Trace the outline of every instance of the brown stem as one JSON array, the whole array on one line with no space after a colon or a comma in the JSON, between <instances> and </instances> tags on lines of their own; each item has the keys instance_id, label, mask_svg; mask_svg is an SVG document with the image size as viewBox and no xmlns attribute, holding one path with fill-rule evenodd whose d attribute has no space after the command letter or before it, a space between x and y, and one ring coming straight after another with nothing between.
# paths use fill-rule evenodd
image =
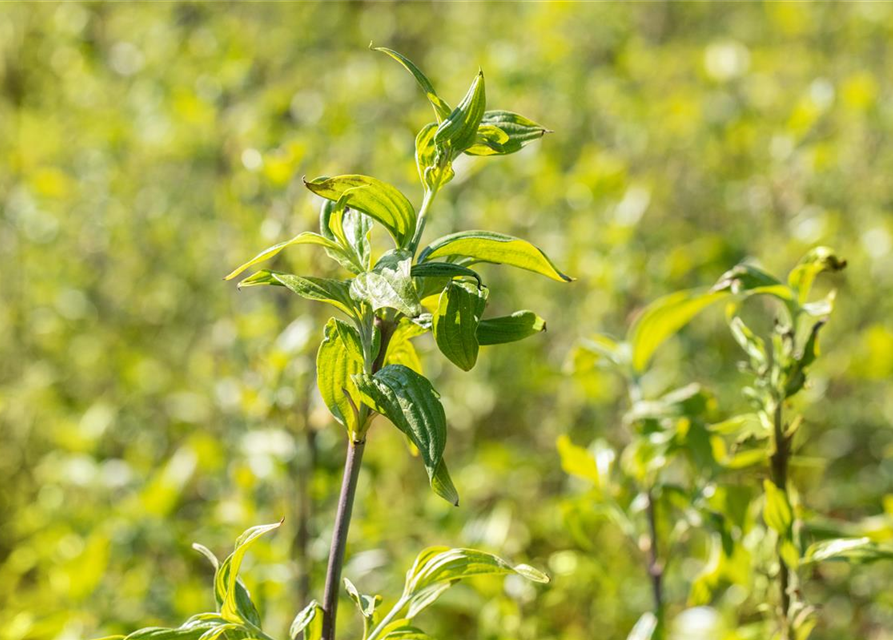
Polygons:
<instances>
[{"instance_id":1,"label":"brown stem","mask_svg":"<svg viewBox=\"0 0 893 640\"><path fill-rule=\"evenodd\" d=\"M649 553L648 572L651 579L655 610L659 620L661 619L664 605L663 600L663 587L662 583L663 575L663 567L659 559L656 508L656 502L653 494L653 490L649 489L646 494L647 498L647 512L649 527Z\"/></svg>"},{"instance_id":2,"label":"brown stem","mask_svg":"<svg viewBox=\"0 0 893 640\"><path fill-rule=\"evenodd\" d=\"M298 604L302 608L308 603L310 595L311 567L309 559L309 546L312 535L311 522L313 515L313 506L310 491L310 485L316 465L316 432L305 420L302 426L304 433L307 452L306 458L300 462L297 472L297 521L298 525L294 542L294 556L300 559L300 574L297 587L298 595Z\"/></svg>"}]
</instances>

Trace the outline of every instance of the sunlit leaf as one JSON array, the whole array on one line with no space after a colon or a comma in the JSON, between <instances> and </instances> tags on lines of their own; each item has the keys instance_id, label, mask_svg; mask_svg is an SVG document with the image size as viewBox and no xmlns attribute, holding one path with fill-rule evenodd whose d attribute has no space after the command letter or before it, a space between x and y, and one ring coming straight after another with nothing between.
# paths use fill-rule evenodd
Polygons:
<instances>
[{"instance_id":1,"label":"sunlit leaf","mask_svg":"<svg viewBox=\"0 0 893 640\"><path fill-rule=\"evenodd\" d=\"M463 152L473 144L486 107L485 85L483 72L479 71L461 102L439 125L434 135L434 142L438 150L443 149L453 157Z\"/></svg>"},{"instance_id":2,"label":"sunlit leaf","mask_svg":"<svg viewBox=\"0 0 893 640\"><path fill-rule=\"evenodd\" d=\"M428 191L436 191L453 179L455 175L452 165L451 155L444 150L438 148L435 142L435 136L438 125L434 123L430 123L419 131L416 137L415 146L415 159L421 182Z\"/></svg>"},{"instance_id":3,"label":"sunlit leaf","mask_svg":"<svg viewBox=\"0 0 893 640\"><path fill-rule=\"evenodd\" d=\"M308 189L320 196L335 201L340 201L343 205L363 212L384 226L391 234L399 248L406 246L414 234L416 222L415 210L410 202L401 192L391 185L372 177L354 174L331 177L320 177L305 183Z\"/></svg>"},{"instance_id":4,"label":"sunlit leaf","mask_svg":"<svg viewBox=\"0 0 893 640\"><path fill-rule=\"evenodd\" d=\"M236 588L239 570L244 557L250 546L266 533L276 529L281 525L281 521L273 524L256 526L247 530L237 539L234 551L220 566L215 577L215 588L225 594L220 609L221 616L231 622L241 622L248 621L259 625L259 617L253 605L246 607L247 603L237 596L238 592Z\"/></svg>"},{"instance_id":5,"label":"sunlit leaf","mask_svg":"<svg viewBox=\"0 0 893 640\"><path fill-rule=\"evenodd\" d=\"M673 293L663 297L648 305L631 327L629 340L632 346L632 363L635 370L640 372L645 370L649 363L653 354L662 343L680 330L705 308L727 296L726 292L713 292L701 289L692 289Z\"/></svg>"},{"instance_id":6,"label":"sunlit leaf","mask_svg":"<svg viewBox=\"0 0 893 640\"><path fill-rule=\"evenodd\" d=\"M476 230L456 233L437 239L423 251L418 258L420 263L437 258L458 257L465 266L480 262L510 265L537 273L558 281L568 282L573 279L560 272L544 253L529 242L504 234Z\"/></svg>"},{"instance_id":7,"label":"sunlit leaf","mask_svg":"<svg viewBox=\"0 0 893 640\"><path fill-rule=\"evenodd\" d=\"M289 631L290 640L298 640L298 636L302 633L302 640L319 640L322 636L323 609L317 601L313 600L302 610L297 614L290 626Z\"/></svg>"},{"instance_id":8,"label":"sunlit leaf","mask_svg":"<svg viewBox=\"0 0 893 640\"><path fill-rule=\"evenodd\" d=\"M798 302L802 305L806 303L816 276L825 271L840 271L846 267L847 262L836 255L833 249L824 246L820 246L813 249L805 255L789 274L788 283L797 295Z\"/></svg>"},{"instance_id":9,"label":"sunlit leaf","mask_svg":"<svg viewBox=\"0 0 893 640\"><path fill-rule=\"evenodd\" d=\"M386 308L393 308L410 317L418 316L423 311L412 280L411 271L412 256L408 251L394 250L383 255L378 261L372 271L361 274L354 279L350 286L350 295L354 300L366 302L375 310Z\"/></svg>"},{"instance_id":10,"label":"sunlit leaf","mask_svg":"<svg viewBox=\"0 0 893 640\"><path fill-rule=\"evenodd\" d=\"M364 359L361 341L356 329L332 317L326 325L323 340L319 348L316 361L317 369L317 385L324 402L338 422L347 428L349 434L354 435L360 427L357 423L357 416L354 409L360 399L352 376L364 371Z\"/></svg>"},{"instance_id":11,"label":"sunlit leaf","mask_svg":"<svg viewBox=\"0 0 893 640\"><path fill-rule=\"evenodd\" d=\"M807 550L802 560L803 564L809 564L835 560L848 562L856 564L867 563L879 560L893 560L893 545L886 543L877 543L866 537L859 538L843 538L820 541L811 545Z\"/></svg>"},{"instance_id":12,"label":"sunlit leaf","mask_svg":"<svg viewBox=\"0 0 893 640\"><path fill-rule=\"evenodd\" d=\"M437 346L444 355L459 368L468 371L473 368L476 362L479 348L476 332L487 302L488 290L467 282L451 281L442 292L438 307L433 316L433 332Z\"/></svg>"},{"instance_id":13,"label":"sunlit leaf","mask_svg":"<svg viewBox=\"0 0 893 640\"><path fill-rule=\"evenodd\" d=\"M401 54L393 50L383 47L376 47L372 50L383 52L398 62L408 71L413 75L419 85L425 93L434 110L438 122L450 116L452 110L446 102L438 96L431 83L427 77L407 58Z\"/></svg>"},{"instance_id":14,"label":"sunlit leaf","mask_svg":"<svg viewBox=\"0 0 893 640\"><path fill-rule=\"evenodd\" d=\"M405 365L417 373L422 374L422 366L418 355L411 341L414 338L427 332L427 329L406 318L402 318L391 336L384 361L384 365L393 364Z\"/></svg>"},{"instance_id":15,"label":"sunlit leaf","mask_svg":"<svg viewBox=\"0 0 893 640\"><path fill-rule=\"evenodd\" d=\"M355 317L354 301L350 294L350 281L340 281L326 278L306 277L266 270L262 270L253 274L239 283L239 288L262 285L283 286L300 296L306 299L325 302L334 306L351 317Z\"/></svg>"},{"instance_id":16,"label":"sunlit leaf","mask_svg":"<svg viewBox=\"0 0 893 640\"><path fill-rule=\"evenodd\" d=\"M651 640L654 636L656 630L658 626L658 619L652 612L645 612L639 619L627 637L627 640Z\"/></svg>"},{"instance_id":17,"label":"sunlit leaf","mask_svg":"<svg viewBox=\"0 0 893 640\"><path fill-rule=\"evenodd\" d=\"M471 155L508 155L516 152L528 144L543 137L549 130L519 114L503 110L485 111L475 144L465 151ZM499 130L501 135L495 133L493 129Z\"/></svg>"},{"instance_id":18,"label":"sunlit leaf","mask_svg":"<svg viewBox=\"0 0 893 640\"><path fill-rule=\"evenodd\" d=\"M763 481L765 502L763 512L763 517L766 524L784 538L789 536L791 527L793 522L792 510L786 492L778 487L771 481L767 479Z\"/></svg>"},{"instance_id":19,"label":"sunlit leaf","mask_svg":"<svg viewBox=\"0 0 893 640\"><path fill-rule=\"evenodd\" d=\"M339 251L326 249L327 254L353 273L362 273L370 268L371 254L371 246L370 239L373 222L372 218L357 210L346 207L344 203L350 197L343 197L337 202L324 199L320 214L320 227L322 235L339 245Z\"/></svg>"},{"instance_id":20,"label":"sunlit leaf","mask_svg":"<svg viewBox=\"0 0 893 640\"><path fill-rule=\"evenodd\" d=\"M287 247L295 245L310 244L322 246L329 250L341 253L341 249L338 244L318 234L310 232L303 232L289 240L272 246L263 251L249 261L241 265L226 276L224 280L231 280L249 268L259 263L267 260L275 256Z\"/></svg>"},{"instance_id":21,"label":"sunlit leaf","mask_svg":"<svg viewBox=\"0 0 893 640\"><path fill-rule=\"evenodd\" d=\"M370 622L372 621L376 609L382 600L381 596L377 595L373 596L361 594L350 580L346 576L343 580L345 589L350 599L354 602L362 616Z\"/></svg>"}]
</instances>

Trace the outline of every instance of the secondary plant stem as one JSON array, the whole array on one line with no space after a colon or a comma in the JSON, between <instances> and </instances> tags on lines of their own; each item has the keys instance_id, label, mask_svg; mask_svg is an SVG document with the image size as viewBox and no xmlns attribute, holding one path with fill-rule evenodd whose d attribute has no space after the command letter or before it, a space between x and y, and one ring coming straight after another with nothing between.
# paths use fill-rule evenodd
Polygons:
<instances>
[{"instance_id":1,"label":"secondary plant stem","mask_svg":"<svg viewBox=\"0 0 893 640\"><path fill-rule=\"evenodd\" d=\"M414 256L418 248L424 231L428 212L436 194L436 190L426 190L418 215L416 229L410 245L410 250L413 256Z\"/></svg>"},{"instance_id":2,"label":"secondary plant stem","mask_svg":"<svg viewBox=\"0 0 893 640\"><path fill-rule=\"evenodd\" d=\"M772 482L782 491L787 493L787 487L788 465L790 453L790 440L785 433L783 418L783 401L777 400L774 412L774 432L775 450L770 459ZM783 640L787 640L790 636L789 614L791 601L789 592L790 580L790 570L781 553L781 546L779 542L778 553L779 572L778 576L780 595L780 614Z\"/></svg>"},{"instance_id":3,"label":"secondary plant stem","mask_svg":"<svg viewBox=\"0 0 893 640\"><path fill-rule=\"evenodd\" d=\"M658 619L661 619L663 611L663 590L662 586L663 568L659 559L658 544L657 522L655 500L653 493L653 489L649 489L646 494L647 498L647 512L650 538L649 543L649 559L648 572L651 578L655 610Z\"/></svg>"}]
</instances>

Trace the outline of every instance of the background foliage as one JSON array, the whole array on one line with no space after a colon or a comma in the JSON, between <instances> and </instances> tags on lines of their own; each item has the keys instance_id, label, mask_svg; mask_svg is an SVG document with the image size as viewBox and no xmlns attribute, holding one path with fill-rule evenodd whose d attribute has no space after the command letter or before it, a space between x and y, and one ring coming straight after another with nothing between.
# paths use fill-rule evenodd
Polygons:
<instances>
[{"instance_id":1,"label":"background foliage","mask_svg":"<svg viewBox=\"0 0 893 640\"><path fill-rule=\"evenodd\" d=\"M236 534L253 524L287 518L279 533L258 543L245 572L269 630L284 629L306 596L294 550L305 548L314 568L309 582L318 593L341 465L342 437L316 394L312 360L326 311L287 294L235 290L220 279L248 254L316 225L317 204L300 177L366 171L415 194L413 136L431 112L406 73L365 46L372 40L410 55L448 97L461 95L478 64L486 70L492 104L507 104L556 132L508 160L465 159L434 208L428 238L476 225L533 239L579 281L566 287L484 268L501 292L493 313L531 307L549 320L549 333L506 349L486 349L471 375L425 358L451 419L448 455L464 503L456 510L429 492L422 467L405 455L397 430L372 429L345 571L364 592L398 592L405 566L427 545L475 546L548 569L554 580L547 588L485 580L452 589L424 623L434 636L521 640L623 638L651 601L642 553L593 515L591 495L562 471L555 440L565 434L582 446L599 437L622 447L623 386L609 373L567 367L576 339L600 330L620 335L644 303L675 289L712 283L725 269L749 255L781 274L815 243L833 245L851 264L833 283L842 290L803 404L811 436L793 473L803 502L819 514L861 522L879 540L893 539L893 266L892 99L887 81L893 5L548 4L92 4L4 5L0 13L0 354L0 639L84 638L159 623L173 624L210 605L209 567L188 545L195 539L224 555ZM893 565L824 565L807 585L808 599L823 606L816 638L893 638ZM697 380L714 391L718 415L732 416L743 407L737 350L719 313L707 313L661 350L644 384L655 391ZM679 613L708 552L695 538L668 566L667 597ZM732 622L744 595L732 587L698 614ZM319 252L294 250L280 258L298 273L329 268ZM297 502L306 491L314 512L302 534Z\"/></svg>"}]
</instances>

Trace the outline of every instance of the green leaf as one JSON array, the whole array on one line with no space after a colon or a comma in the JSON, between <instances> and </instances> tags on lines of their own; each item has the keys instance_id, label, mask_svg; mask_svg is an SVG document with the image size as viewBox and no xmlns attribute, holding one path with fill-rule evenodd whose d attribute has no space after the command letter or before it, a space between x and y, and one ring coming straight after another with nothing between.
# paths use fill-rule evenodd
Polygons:
<instances>
[{"instance_id":1,"label":"green leaf","mask_svg":"<svg viewBox=\"0 0 893 640\"><path fill-rule=\"evenodd\" d=\"M126 636L116 636L128 640L198 640L206 633L222 625L218 622L188 622L181 626L176 628L150 627L138 630Z\"/></svg>"},{"instance_id":2,"label":"green leaf","mask_svg":"<svg viewBox=\"0 0 893 640\"><path fill-rule=\"evenodd\" d=\"M332 317L326 325L323 339L317 354L317 383L321 397L337 421L346 427L350 436L354 437L361 426L357 422L355 407L360 399L352 376L365 370L362 344L357 329Z\"/></svg>"},{"instance_id":3,"label":"green leaf","mask_svg":"<svg viewBox=\"0 0 893 640\"><path fill-rule=\"evenodd\" d=\"M399 248L406 246L412 238L415 231L416 219L414 208L407 198L393 186L377 179L367 176L354 174L334 177L320 177L305 183L308 189L320 196L336 202L340 200L342 205L361 211L380 223L389 231Z\"/></svg>"},{"instance_id":4,"label":"green leaf","mask_svg":"<svg viewBox=\"0 0 893 640\"><path fill-rule=\"evenodd\" d=\"M338 251L326 249L327 254L353 273L361 273L369 269L371 262L371 247L370 238L373 221L370 217L357 210L344 206L345 197L337 202L324 199L320 215L320 226L322 235L340 245Z\"/></svg>"},{"instance_id":5,"label":"green leaf","mask_svg":"<svg viewBox=\"0 0 893 640\"><path fill-rule=\"evenodd\" d=\"M451 478L445 461L441 459L430 481L433 492L454 506L458 506L460 498L457 490Z\"/></svg>"},{"instance_id":6,"label":"green leaf","mask_svg":"<svg viewBox=\"0 0 893 640\"><path fill-rule=\"evenodd\" d=\"M439 278L472 277L477 281L478 287L483 286L480 276L474 271L466 267L454 263L444 262L425 262L425 263L413 265L411 269L411 274L413 277L428 278Z\"/></svg>"},{"instance_id":7,"label":"green leaf","mask_svg":"<svg viewBox=\"0 0 893 640\"><path fill-rule=\"evenodd\" d=\"M399 429L408 436L419 450L433 489L446 499L450 498L439 491L439 484L435 483L446 442L446 417L438 395L427 379L406 366L396 364L386 366L372 376L364 373L353 377L364 403L387 418Z\"/></svg>"},{"instance_id":8,"label":"green leaf","mask_svg":"<svg viewBox=\"0 0 893 640\"><path fill-rule=\"evenodd\" d=\"M770 274L750 264L739 264L723 274L711 290L715 292L727 292L737 295L751 296L756 295L769 295L777 298L790 308L794 301L794 292L786 285Z\"/></svg>"},{"instance_id":9,"label":"green leaf","mask_svg":"<svg viewBox=\"0 0 893 640\"><path fill-rule=\"evenodd\" d=\"M275 256L287 247L294 245L310 244L322 246L329 250L337 252L342 252L338 244L318 234L310 232L303 232L289 240L272 246L266 249L247 262L238 267L226 276L224 280L231 280L249 268L259 263L267 260Z\"/></svg>"},{"instance_id":10,"label":"green leaf","mask_svg":"<svg viewBox=\"0 0 893 640\"><path fill-rule=\"evenodd\" d=\"M811 564L828 561L844 561L856 564L867 563L879 560L893 560L893 544L881 544L873 541L867 537L860 538L843 538L820 541L811 545L801 561L805 564Z\"/></svg>"},{"instance_id":11,"label":"green leaf","mask_svg":"<svg viewBox=\"0 0 893 640\"><path fill-rule=\"evenodd\" d=\"M209 560L216 572L219 567L219 561L215 554L209 549L203 545L197 543L193 543L192 548L197 551Z\"/></svg>"},{"instance_id":12,"label":"green leaf","mask_svg":"<svg viewBox=\"0 0 893 640\"><path fill-rule=\"evenodd\" d=\"M436 147L452 159L474 144L478 128L483 117L486 105L485 85L483 72L479 71L462 101L438 127L434 135L434 142Z\"/></svg>"},{"instance_id":13,"label":"green leaf","mask_svg":"<svg viewBox=\"0 0 893 640\"><path fill-rule=\"evenodd\" d=\"M350 294L354 300L366 302L375 310L386 308L393 308L411 318L418 315L423 311L411 275L412 254L404 250L393 250L383 255L378 261L372 271L357 276L350 286Z\"/></svg>"},{"instance_id":14,"label":"green leaf","mask_svg":"<svg viewBox=\"0 0 893 640\"><path fill-rule=\"evenodd\" d=\"M438 96L431 83L425 75L407 58L401 54L393 50L383 47L377 47L372 49L386 54L398 62L408 71L413 75L419 85L425 93L434 110L438 122L450 116L452 110L447 103Z\"/></svg>"},{"instance_id":15,"label":"green leaf","mask_svg":"<svg viewBox=\"0 0 893 640\"><path fill-rule=\"evenodd\" d=\"M416 627L406 624L394 627L382 636L383 640L435 640L434 638Z\"/></svg>"},{"instance_id":16,"label":"green leaf","mask_svg":"<svg viewBox=\"0 0 893 640\"><path fill-rule=\"evenodd\" d=\"M355 604L363 617L371 623L373 619L375 611L382 599L380 595L372 596L360 594L356 587L346 576L343 581L347 594Z\"/></svg>"},{"instance_id":17,"label":"green leaf","mask_svg":"<svg viewBox=\"0 0 893 640\"><path fill-rule=\"evenodd\" d=\"M455 281L451 281L442 292L437 310L433 315L433 333L437 346L444 355L459 368L468 371L475 366L479 348L476 332L486 305L488 294L487 289L480 289L472 283Z\"/></svg>"},{"instance_id":18,"label":"green leaf","mask_svg":"<svg viewBox=\"0 0 893 640\"><path fill-rule=\"evenodd\" d=\"M418 355L410 340L423 334L429 330L405 318L401 318L390 339L383 365L398 364L406 366L417 373L422 375L422 366Z\"/></svg>"},{"instance_id":19,"label":"green leaf","mask_svg":"<svg viewBox=\"0 0 893 640\"><path fill-rule=\"evenodd\" d=\"M805 255L789 274L788 283L796 293L799 304L804 305L807 300L815 279L821 273L827 271L833 272L843 270L847 264L846 260L840 259L830 247L819 246L813 249Z\"/></svg>"},{"instance_id":20,"label":"green leaf","mask_svg":"<svg viewBox=\"0 0 893 640\"><path fill-rule=\"evenodd\" d=\"M681 329L705 308L729 295L725 292L695 289L676 292L660 298L647 306L631 327L629 341L632 346L632 363L635 370L641 372L645 370L653 354L662 343Z\"/></svg>"},{"instance_id":21,"label":"green leaf","mask_svg":"<svg viewBox=\"0 0 893 640\"><path fill-rule=\"evenodd\" d=\"M239 283L239 288L264 285L283 286L300 296L306 299L325 302L334 306L352 318L356 317L353 300L350 294L350 281L340 281L326 278L306 277L266 270L262 270L253 274Z\"/></svg>"},{"instance_id":22,"label":"green leaf","mask_svg":"<svg viewBox=\"0 0 893 640\"><path fill-rule=\"evenodd\" d=\"M299 634L303 633L303 640L319 640L322 636L323 609L317 601L315 599L296 615L290 627L289 632L290 640L297 640Z\"/></svg>"},{"instance_id":23,"label":"green leaf","mask_svg":"<svg viewBox=\"0 0 893 640\"><path fill-rule=\"evenodd\" d=\"M764 488L765 502L763 512L763 517L765 522L769 527L777 532L781 537L785 539L789 538L793 519L791 507L786 492L779 488L767 478L763 483Z\"/></svg>"},{"instance_id":24,"label":"green leaf","mask_svg":"<svg viewBox=\"0 0 893 640\"><path fill-rule=\"evenodd\" d=\"M478 326L476 334L478 342L481 346L495 345L515 342L546 331L546 321L533 312L528 310L521 310L507 316L483 319Z\"/></svg>"},{"instance_id":25,"label":"green leaf","mask_svg":"<svg viewBox=\"0 0 893 640\"><path fill-rule=\"evenodd\" d=\"M429 191L436 191L453 179L455 175L453 168L450 154L438 148L435 142L435 135L437 131L438 125L434 123L430 123L419 131L416 137L415 146L415 156L417 167L422 184Z\"/></svg>"},{"instance_id":26,"label":"green leaf","mask_svg":"<svg viewBox=\"0 0 893 640\"><path fill-rule=\"evenodd\" d=\"M516 152L528 144L543 137L549 130L519 114L503 110L485 111L478 131L478 135L473 146L465 151L470 155L508 155ZM494 133L493 128L502 134Z\"/></svg>"},{"instance_id":27,"label":"green leaf","mask_svg":"<svg viewBox=\"0 0 893 640\"><path fill-rule=\"evenodd\" d=\"M573 279L560 272L543 252L528 242L508 235L485 231L474 230L455 233L439 238L426 248L419 256L420 263L437 258L457 257L462 259L463 267L480 262L503 264L531 271L559 281L569 282Z\"/></svg>"},{"instance_id":28,"label":"green leaf","mask_svg":"<svg viewBox=\"0 0 893 640\"><path fill-rule=\"evenodd\" d=\"M818 334L826 321L822 320L813 325L801 352L796 355L785 371L785 397L789 398L799 392L806 384L806 371L819 355Z\"/></svg>"},{"instance_id":29,"label":"green leaf","mask_svg":"<svg viewBox=\"0 0 893 640\"><path fill-rule=\"evenodd\" d=\"M730 328L734 338L751 359L756 365L765 365L768 361L767 353L764 341L750 330L739 317L735 316L730 321Z\"/></svg>"},{"instance_id":30,"label":"green leaf","mask_svg":"<svg viewBox=\"0 0 893 640\"><path fill-rule=\"evenodd\" d=\"M410 620L431 603L446 589L459 580L482 575L501 575L516 574L537 583L546 583L550 580L545 574L527 565L512 566L504 560L490 553L472 549L450 549L446 547L431 547L421 552L407 575L403 598L409 602L409 609L406 616Z\"/></svg>"},{"instance_id":31,"label":"green leaf","mask_svg":"<svg viewBox=\"0 0 893 640\"><path fill-rule=\"evenodd\" d=\"M246 602L237 596L237 585L239 569L246 553L252 544L264 534L278 528L282 522L272 524L256 526L247 530L237 539L234 551L220 566L215 577L215 590L224 594L222 603L220 607L220 613L223 618L231 622L250 622L256 625L260 623L258 615L252 604L248 606L250 599Z\"/></svg>"},{"instance_id":32,"label":"green leaf","mask_svg":"<svg viewBox=\"0 0 893 640\"><path fill-rule=\"evenodd\" d=\"M567 435L560 435L557 441L557 445L562 467L565 473L593 482L598 487L601 483L601 476L595 460L585 448L575 445Z\"/></svg>"}]
</instances>

